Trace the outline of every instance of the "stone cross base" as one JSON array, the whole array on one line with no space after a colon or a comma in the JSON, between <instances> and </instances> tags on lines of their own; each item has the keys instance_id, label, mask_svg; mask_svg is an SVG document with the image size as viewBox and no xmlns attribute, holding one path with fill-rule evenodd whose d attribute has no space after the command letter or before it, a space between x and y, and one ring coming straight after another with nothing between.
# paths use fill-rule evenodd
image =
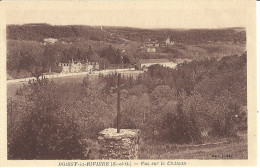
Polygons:
<instances>
[{"instance_id":1,"label":"stone cross base","mask_svg":"<svg viewBox=\"0 0 260 168\"><path fill-rule=\"evenodd\" d=\"M105 160L116 159L120 159L124 160L129 159L138 159L138 151L139 139L140 133L141 131L137 129L120 129L120 133L117 133L117 129L113 128L109 128L104 130L99 133L100 135L98 138L98 142L101 148L99 158Z\"/></svg>"}]
</instances>

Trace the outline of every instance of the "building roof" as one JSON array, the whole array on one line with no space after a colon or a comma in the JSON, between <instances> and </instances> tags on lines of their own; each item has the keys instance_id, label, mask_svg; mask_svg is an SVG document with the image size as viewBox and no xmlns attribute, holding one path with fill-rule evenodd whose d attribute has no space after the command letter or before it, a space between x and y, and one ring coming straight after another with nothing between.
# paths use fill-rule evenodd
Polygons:
<instances>
[{"instance_id":1,"label":"building roof","mask_svg":"<svg viewBox=\"0 0 260 168\"><path fill-rule=\"evenodd\" d=\"M139 62L140 63L142 64L147 63L160 63L171 62L167 59L140 59Z\"/></svg>"},{"instance_id":2,"label":"building roof","mask_svg":"<svg viewBox=\"0 0 260 168\"><path fill-rule=\"evenodd\" d=\"M43 40L45 41L49 41L47 42L52 41L56 41L54 42L58 41L58 39L52 38L47 38Z\"/></svg>"}]
</instances>

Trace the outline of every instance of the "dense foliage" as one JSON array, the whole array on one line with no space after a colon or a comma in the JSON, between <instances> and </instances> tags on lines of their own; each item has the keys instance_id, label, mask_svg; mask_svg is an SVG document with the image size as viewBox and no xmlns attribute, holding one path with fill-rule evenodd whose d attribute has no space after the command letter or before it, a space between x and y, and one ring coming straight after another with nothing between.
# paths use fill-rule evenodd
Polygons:
<instances>
[{"instance_id":1,"label":"dense foliage","mask_svg":"<svg viewBox=\"0 0 260 168\"><path fill-rule=\"evenodd\" d=\"M218 29L197 29L185 30L163 29L144 29L121 27L110 27L104 26L103 29L97 26L96 27L90 26L77 25L63 26L54 26L46 24L27 24L23 25L7 25L7 38L15 40L25 40L42 41L46 38L76 38L80 37L86 40L109 41L115 42L120 41L119 37L130 40L141 42L146 39L151 39L155 40L164 41L167 35L174 36L174 41L181 43L199 43L211 41L213 42L222 41L234 41L239 42L246 41L245 31L241 31L242 28L237 28L240 31L234 30L236 28ZM116 35L109 37L111 33Z\"/></svg>"},{"instance_id":2,"label":"dense foliage","mask_svg":"<svg viewBox=\"0 0 260 168\"><path fill-rule=\"evenodd\" d=\"M62 68L58 66L59 62L67 63L73 59L83 61L99 62L101 69L108 69L121 68L123 63L125 68L134 67L139 59L145 59L166 58L173 62L177 58L188 58L215 57L220 58L225 55L229 55L238 52L244 51L246 38L245 30L241 28L213 29L176 30L172 29L144 29L120 27L111 27L87 26L80 25L58 26L54 26L46 24L27 24L23 25L7 25L7 65L8 79L13 78L21 78L34 76L36 77L48 72L61 72ZM146 48L142 48L149 39L153 42L157 41L161 46L156 48L156 53L147 53ZM176 45L172 46L163 46L168 35ZM43 43L46 38L54 38L59 40L54 44Z\"/></svg>"},{"instance_id":3,"label":"dense foliage","mask_svg":"<svg viewBox=\"0 0 260 168\"><path fill-rule=\"evenodd\" d=\"M55 84L45 79L38 79L37 81L29 84L22 89L23 93L26 98L25 115L20 122L18 126L10 123L8 129L8 150L9 148L8 157L10 159L24 159L28 160L37 159L84 159L84 149L81 142L82 136L78 129L78 125L70 118L61 117L58 112L58 110L60 103L60 98L52 92L56 90ZM13 110L18 110L12 108L9 103L9 112L13 113Z\"/></svg>"},{"instance_id":4,"label":"dense foliage","mask_svg":"<svg viewBox=\"0 0 260 168\"><path fill-rule=\"evenodd\" d=\"M155 134L159 134L158 138L166 139L170 139L174 142L202 142L201 132L205 131L213 136L221 136L228 137L236 134L237 129L245 129L246 115L245 111L241 112L241 108L247 105L247 97L246 58L246 53L241 56L228 56L223 58L219 61L215 59L194 60L190 63L185 62L181 64L175 69L166 68L156 65L149 67L148 72L141 75L135 80L130 77L123 80L129 88L124 91L130 97L124 100L126 108L123 108L125 122L130 123L126 126L133 128L147 129L145 132L146 136L156 137ZM106 77L108 89L115 84L116 80L111 76Z\"/></svg>"},{"instance_id":5,"label":"dense foliage","mask_svg":"<svg viewBox=\"0 0 260 168\"><path fill-rule=\"evenodd\" d=\"M103 31L101 31L99 27L83 26L78 25L68 26L54 26L47 24L27 24L23 25L8 25L7 28L7 39L22 40L42 41L47 38L74 38L81 37L81 38L99 41L105 39L107 35L107 33Z\"/></svg>"},{"instance_id":6,"label":"dense foliage","mask_svg":"<svg viewBox=\"0 0 260 168\"><path fill-rule=\"evenodd\" d=\"M157 65L150 66L146 72L135 77L123 75L121 82L125 84L125 88L121 92L121 102L122 120L121 128L136 128L141 129L143 139L149 141L156 141L172 143L201 143L215 137L234 137L238 131L247 130L247 112L242 109L247 106L247 87L246 64L247 56L245 52L241 57L236 55L224 57L220 60L212 59L195 60L179 64L176 69L167 68ZM84 157L97 160L98 146L96 142L98 132L105 128L116 126L116 93L111 92L111 88L117 85L117 74L110 74L105 76L101 75L97 77L86 76L80 84L72 81L66 84L62 84L38 80L38 82L26 85L17 92L19 99L8 105L8 117L20 111L26 111L26 117L22 117L14 123L8 123L13 126L8 127L8 157L14 159L72 159ZM20 102L26 97L27 104Z\"/></svg>"},{"instance_id":7,"label":"dense foliage","mask_svg":"<svg viewBox=\"0 0 260 168\"><path fill-rule=\"evenodd\" d=\"M100 69L111 68L114 64L122 65L122 60L121 56L123 55L120 50L115 48L110 45L106 46L98 51L90 45L76 47L76 45L64 45L60 44L50 45L40 45L39 43L30 41L8 41L7 54L7 70L8 74L14 78L31 77L38 77L47 72L56 72L61 73L62 68L58 66L60 62L67 63L72 60L82 61L99 62L100 66ZM123 56L123 61L126 68L130 61L127 56Z\"/></svg>"}]
</instances>

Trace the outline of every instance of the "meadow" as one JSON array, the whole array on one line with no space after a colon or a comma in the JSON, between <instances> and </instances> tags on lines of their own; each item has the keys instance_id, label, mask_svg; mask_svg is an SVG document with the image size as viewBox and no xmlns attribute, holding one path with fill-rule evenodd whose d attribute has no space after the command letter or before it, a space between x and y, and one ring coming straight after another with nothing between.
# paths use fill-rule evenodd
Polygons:
<instances>
[{"instance_id":1,"label":"meadow","mask_svg":"<svg viewBox=\"0 0 260 168\"><path fill-rule=\"evenodd\" d=\"M246 132L240 132L238 137L228 140L227 138L219 139L216 143L216 140L212 140L208 143L195 145L183 145L168 143L169 144L161 143L155 142L157 143L151 142L142 142L140 148L140 159L165 159L165 160L174 158L175 159L180 159L213 160L217 160L244 159L248 159L248 155L247 134Z\"/></svg>"}]
</instances>

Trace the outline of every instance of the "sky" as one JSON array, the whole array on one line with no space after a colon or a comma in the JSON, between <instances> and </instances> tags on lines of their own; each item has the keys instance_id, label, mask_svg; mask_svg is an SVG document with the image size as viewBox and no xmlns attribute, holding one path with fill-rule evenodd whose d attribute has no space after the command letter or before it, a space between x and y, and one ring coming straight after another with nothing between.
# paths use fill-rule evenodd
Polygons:
<instances>
[{"instance_id":1,"label":"sky","mask_svg":"<svg viewBox=\"0 0 260 168\"><path fill-rule=\"evenodd\" d=\"M46 23L54 25L86 25L121 26L145 28L212 28L235 27L246 27L247 21L246 6L245 1L236 0L236 3L231 0L230 2L218 1L207 1L203 0L199 2L195 0L171 1L149 1L123 1L119 2L109 1L102 2L92 1L84 2L80 1L75 3L75 2L68 1L56 3L47 2L35 3L10 3L5 7L6 21L7 24L43 23Z\"/></svg>"}]
</instances>

